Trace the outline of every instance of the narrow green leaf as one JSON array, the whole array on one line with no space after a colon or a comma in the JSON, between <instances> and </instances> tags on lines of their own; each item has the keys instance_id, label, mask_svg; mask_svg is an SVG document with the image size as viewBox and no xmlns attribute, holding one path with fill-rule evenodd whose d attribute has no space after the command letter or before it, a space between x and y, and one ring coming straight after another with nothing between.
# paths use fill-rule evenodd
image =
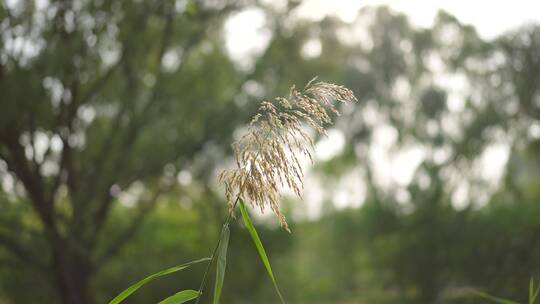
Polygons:
<instances>
[{"instance_id":1,"label":"narrow green leaf","mask_svg":"<svg viewBox=\"0 0 540 304\"><path fill-rule=\"evenodd\" d=\"M181 265L175 266L153 274L143 279L132 285L122 292L109 302L109 304L116 304L120 303L137 290L144 285L149 282L155 279L184 269L194 264L202 262L212 260L209 258L203 258L198 260L192 261Z\"/></svg>"},{"instance_id":2,"label":"narrow green leaf","mask_svg":"<svg viewBox=\"0 0 540 304\"><path fill-rule=\"evenodd\" d=\"M285 302L280 292L276 281L271 268L267 255L263 246L256 230L252 223L248 213L245 207L244 201L240 198L239 200L241 213L245 224L255 244L257 250L259 254L260 258L264 265L270 278L279 297L282 303L286 303Z\"/></svg>"},{"instance_id":3,"label":"narrow green leaf","mask_svg":"<svg viewBox=\"0 0 540 304\"><path fill-rule=\"evenodd\" d=\"M540 291L540 285L539 285L534 293L532 298L530 302L532 303L530 304L535 304L536 302L537 297Z\"/></svg>"},{"instance_id":4,"label":"narrow green leaf","mask_svg":"<svg viewBox=\"0 0 540 304\"><path fill-rule=\"evenodd\" d=\"M529 304L535 303L534 302L534 298L533 300L534 294L534 278L531 276L529 284Z\"/></svg>"},{"instance_id":5,"label":"narrow green leaf","mask_svg":"<svg viewBox=\"0 0 540 304\"><path fill-rule=\"evenodd\" d=\"M218 304L220 299L224 278L226 267L226 263L228 246L230 234L230 230L228 224L225 224L222 230L217 253L216 277L215 281L214 292L213 304Z\"/></svg>"},{"instance_id":6,"label":"narrow green leaf","mask_svg":"<svg viewBox=\"0 0 540 304\"><path fill-rule=\"evenodd\" d=\"M538 285L538 286L534 292L533 291L532 295L530 293L529 303L532 304L536 303L536 300L540 291L540 285ZM533 290L534 290L534 280L531 276L531 285Z\"/></svg>"},{"instance_id":7,"label":"narrow green leaf","mask_svg":"<svg viewBox=\"0 0 540 304\"><path fill-rule=\"evenodd\" d=\"M519 304L519 303L514 301L497 297L490 295L484 292L472 289L471 291L478 296L487 300L489 300L492 302L502 304Z\"/></svg>"},{"instance_id":8,"label":"narrow green leaf","mask_svg":"<svg viewBox=\"0 0 540 304\"><path fill-rule=\"evenodd\" d=\"M194 290L184 290L177 293L172 296L167 298L162 301L161 301L157 304L180 304L195 299L199 296L199 292Z\"/></svg>"}]
</instances>

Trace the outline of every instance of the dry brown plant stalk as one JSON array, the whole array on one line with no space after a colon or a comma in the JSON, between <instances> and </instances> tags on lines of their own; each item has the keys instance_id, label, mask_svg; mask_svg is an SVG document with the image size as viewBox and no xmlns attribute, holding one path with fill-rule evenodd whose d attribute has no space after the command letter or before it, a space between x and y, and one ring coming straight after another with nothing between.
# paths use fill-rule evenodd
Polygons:
<instances>
[{"instance_id":1,"label":"dry brown plant stalk","mask_svg":"<svg viewBox=\"0 0 540 304\"><path fill-rule=\"evenodd\" d=\"M249 202L253 207L258 206L262 211L269 206L278 218L282 227L289 231L285 217L280 210L280 189L287 188L291 189L301 199L304 182L304 176L299 159L304 155L312 161L313 140L306 128L311 127L319 134L326 135L326 127L332 123L331 113L339 115L336 104L357 101L351 90L341 86L324 82L317 82L315 78L307 84L305 88L299 92L293 85L287 98L279 97L272 102L268 101L263 101L248 127L248 133L233 144L234 154L237 164L236 168L222 171L219 175L219 181L225 185L225 191L230 211L234 208L235 198L240 197Z\"/></svg>"}]
</instances>

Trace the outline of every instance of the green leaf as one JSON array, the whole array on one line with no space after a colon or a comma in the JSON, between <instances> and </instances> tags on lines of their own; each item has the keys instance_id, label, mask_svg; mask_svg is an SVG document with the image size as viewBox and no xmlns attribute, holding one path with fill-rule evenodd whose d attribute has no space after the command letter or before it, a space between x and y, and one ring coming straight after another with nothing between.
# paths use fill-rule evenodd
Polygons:
<instances>
[{"instance_id":1,"label":"green leaf","mask_svg":"<svg viewBox=\"0 0 540 304\"><path fill-rule=\"evenodd\" d=\"M535 303L534 302L533 298L534 296L534 278L532 277L530 278L529 289L529 304Z\"/></svg>"},{"instance_id":2,"label":"green leaf","mask_svg":"<svg viewBox=\"0 0 540 304\"><path fill-rule=\"evenodd\" d=\"M240 208L243 219L246 226L255 244L257 250L259 254L260 258L264 265L270 278L279 297L282 303L286 303L285 302L280 292L276 281L274 276L266 253L256 230L252 223L244 204L243 200L239 197Z\"/></svg>"},{"instance_id":3,"label":"green leaf","mask_svg":"<svg viewBox=\"0 0 540 304\"><path fill-rule=\"evenodd\" d=\"M184 290L177 293L172 296L165 299L164 300L159 302L158 304L177 304L184 303L191 300L195 299L199 296L199 292L194 290Z\"/></svg>"},{"instance_id":4,"label":"green leaf","mask_svg":"<svg viewBox=\"0 0 540 304\"><path fill-rule=\"evenodd\" d=\"M226 267L226 263L228 246L230 234L230 230L228 224L225 224L222 231L219 243L219 247L217 252L218 256L217 257L216 276L214 289L214 293L213 304L218 304L220 299L224 278Z\"/></svg>"},{"instance_id":5,"label":"green leaf","mask_svg":"<svg viewBox=\"0 0 540 304\"><path fill-rule=\"evenodd\" d=\"M493 296L481 291L475 290L473 288L472 292L478 296L485 299L495 303L504 304L519 304L519 303L514 301L497 297Z\"/></svg>"},{"instance_id":6,"label":"green leaf","mask_svg":"<svg viewBox=\"0 0 540 304\"><path fill-rule=\"evenodd\" d=\"M155 279L166 275L171 274L184 269L194 264L202 262L212 260L209 258L203 258L198 260L192 261L181 265L175 266L153 274L132 285L122 292L109 302L109 304L116 304L120 303L137 290L144 285L149 282Z\"/></svg>"},{"instance_id":7,"label":"green leaf","mask_svg":"<svg viewBox=\"0 0 540 304\"><path fill-rule=\"evenodd\" d=\"M530 304L532 304L536 303L536 300L538 295L540 291L540 285L539 285L533 295L532 299L530 299Z\"/></svg>"},{"instance_id":8,"label":"green leaf","mask_svg":"<svg viewBox=\"0 0 540 304\"><path fill-rule=\"evenodd\" d=\"M534 279L532 276L530 280L529 293L529 304L534 304L536 301L536 299L540 291L540 284L535 291L534 283Z\"/></svg>"}]
</instances>

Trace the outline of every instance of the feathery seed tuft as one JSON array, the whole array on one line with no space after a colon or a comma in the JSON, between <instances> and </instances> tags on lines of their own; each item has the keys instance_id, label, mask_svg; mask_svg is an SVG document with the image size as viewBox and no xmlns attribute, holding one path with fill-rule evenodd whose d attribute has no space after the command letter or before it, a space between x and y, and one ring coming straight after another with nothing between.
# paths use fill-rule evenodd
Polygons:
<instances>
[{"instance_id":1,"label":"feathery seed tuft","mask_svg":"<svg viewBox=\"0 0 540 304\"><path fill-rule=\"evenodd\" d=\"M278 97L273 102L263 101L248 127L248 133L233 144L237 167L220 173L219 181L225 185L225 192L231 212L237 197L241 197L250 203L253 207L257 206L263 211L268 206L276 214L283 228L290 232L285 218L280 209L280 187L286 187L292 190L298 197L302 198L303 181L304 177L299 159L302 154L309 157L312 162L313 140L305 130L307 125L322 135L326 135L325 127L333 122L329 112L339 115L336 104L357 101L351 90L339 85L316 81L314 77L301 92L292 86L288 98Z\"/></svg>"}]
</instances>

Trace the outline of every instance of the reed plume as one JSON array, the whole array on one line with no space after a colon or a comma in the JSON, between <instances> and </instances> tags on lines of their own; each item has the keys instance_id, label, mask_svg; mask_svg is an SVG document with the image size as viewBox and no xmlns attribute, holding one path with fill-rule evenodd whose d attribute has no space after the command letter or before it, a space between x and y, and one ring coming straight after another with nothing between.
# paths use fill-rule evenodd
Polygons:
<instances>
[{"instance_id":1,"label":"reed plume","mask_svg":"<svg viewBox=\"0 0 540 304\"><path fill-rule=\"evenodd\" d=\"M299 159L304 155L312 161L313 140L306 128L311 127L319 134L326 135L326 127L332 123L331 113L339 115L336 104L357 101L352 91L342 86L323 82L317 82L315 78L307 84L303 90L297 90L293 85L287 98L279 97L272 102L268 101L263 101L248 127L248 133L233 144L234 154L237 164L236 168L222 171L219 175L219 181L225 185L225 191L230 211L234 208L235 200L240 197L249 202L253 207L259 207L263 212L267 206L276 214L282 227L289 231L285 217L280 210L280 189L287 188L291 189L298 197L302 198L302 193L304 176Z\"/></svg>"}]
</instances>

